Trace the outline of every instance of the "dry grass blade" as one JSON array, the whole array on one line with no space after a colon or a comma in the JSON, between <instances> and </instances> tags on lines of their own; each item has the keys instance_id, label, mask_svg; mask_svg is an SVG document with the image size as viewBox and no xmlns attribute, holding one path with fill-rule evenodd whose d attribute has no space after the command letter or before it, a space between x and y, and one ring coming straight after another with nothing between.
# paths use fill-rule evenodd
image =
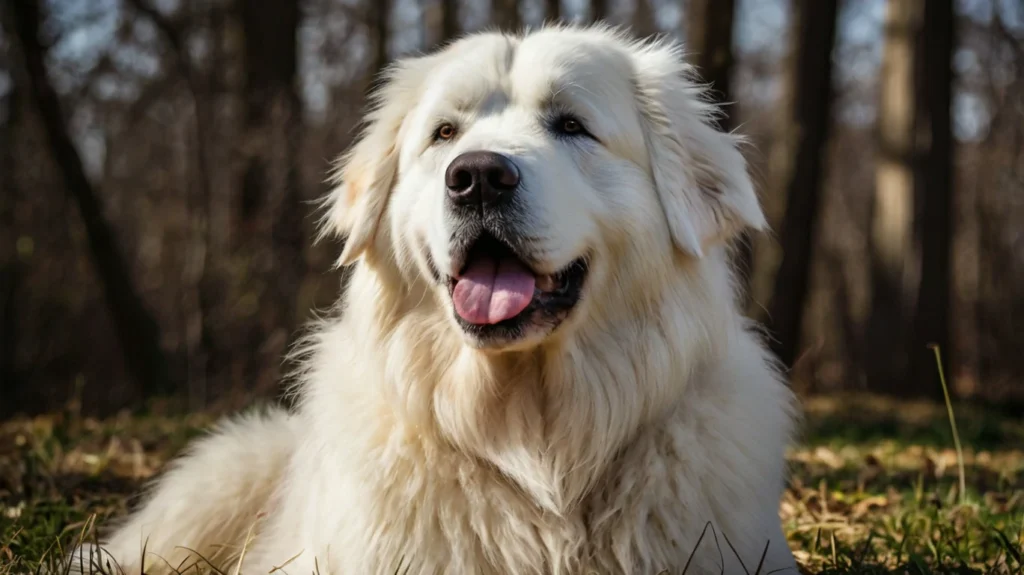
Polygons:
<instances>
[{"instance_id":1,"label":"dry grass blade","mask_svg":"<svg viewBox=\"0 0 1024 575\"><path fill-rule=\"evenodd\" d=\"M771 542L769 539L766 544L759 561L754 575L761 575L761 571L763 568L769 546Z\"/></svg>"},{"instance_id":2,"label":"dry grass blade","mask_svg":"<svg viewBox=\"0 0 1024 575\"><path fill-rule=\"evenodd\" d=\"M255 521L250 525L243 543L235 568L233 575L239 575L241 571L241 567L244 561L248 549L255 537L254 531L256 526L262 517L262 515L258 515Z\"/></svg>"},{"instance_id":3,"label":"dry grass blade","mask_svg":"<svg viewBox=\"0 0 1024 575\"><path fill-rule=\"evenodd\" d=\"M185 550L190 552L197 556L201 560L216 573L219 575L226 575L225 573L210 561L203 555L197 551L191 548L183 546L176 546L176 548Z\"/></svg>"},{"instance_id":4,"label":"dry grass blade","mask_svg":"<svg viewBox=\"0 0 1024 575\"><path fill-rule=\"evenodd\" d=\"M273 567L268 573L268 575L280 570L283 571L284 567L285 567L294 561L300 556L304 553L304 550L300 550L300 551L280 565Z\"/></svg>"},{"instance_id":5,"label":"dry grass blade","mask_svg":"<svg viewBox=\"0 0 1024 575\"><path fill-rule=\"evenodd\" d=\"M166 565L173 572L177 575L182 575L182 572L180 570L180 566L184 563L184 559L179 565L177 569L172 565L163 557L159 555L155 556Z\"/></svg>"},{"instance_id":6,"label":"dry grass blade","mask_svg":"<svg viewBox=\"0 0 1024 575\"><path fill-rule=\"evenodd\" d=\"M693 559L695 556L700 545L708 530L711 526L711 522L709 520L705 525L703 529L686 562L682 571L682 575L686 575L691 564Z\"/></svg>"},{"instance_id":7,"label":"dry grass blade","mask_svg":"<svg viewBox=\"0 0 1024 575\"><path fill-rule=\"evenodd\" d=\"M1020 567L1024 568L1024 562L1022 559L1021 551L1016 548L1003 531L997 528L992 528L997 534L1007 553L1014 558L1018 565Z\"/></svg>"},{"instance_id":8,"label":"dry grass blade","mask_svg":"<svg viewBox=\"0 0 1024 575\"><path fill-rule=\"evenodd\" d=\"M720 573L724 574L725 565L724 554L717 536L717 532L713 525L711 525L711 532L715 542L720 558L721 569Z\"/></svg>"},{"instance_id":9,"label":"dry grass blade","mask_svg":"<svg viewBox=\"0 0 1024 575\"><path fill-rule=\"evenodd\" d=\"M731 542L726 533L723 532L723 537L736 558L739 562L743 570L746 575L750 575L750 573L738 552Z\"/></svg>"},{"instance_id":10,"label":"dry grass blade","mask_svg":"<svg viewBox=\"0 0 1024 575\"><path fill-rule=\"evenodd\" d=\"M835 534L835 531L831 531L830 536L831 555L832 557L833 565L837 570L839 567L837 552L837 546Z\"/></svg>"},{"instance_id":11,"label":"dry grass blade","mask_svg":"<svg viewBox=\"0 0 1024 575\"><path fill-rule=\"evenodd\" d=\"M941 355L941 351L938 345L933 344L928 346L933 350L935 357L949 419L956 451L959 476L959 485L960 491L959 495L960 505L966 505L966 478L963 452L955 417L942 364Z\"/></svg>"}]
</instances>

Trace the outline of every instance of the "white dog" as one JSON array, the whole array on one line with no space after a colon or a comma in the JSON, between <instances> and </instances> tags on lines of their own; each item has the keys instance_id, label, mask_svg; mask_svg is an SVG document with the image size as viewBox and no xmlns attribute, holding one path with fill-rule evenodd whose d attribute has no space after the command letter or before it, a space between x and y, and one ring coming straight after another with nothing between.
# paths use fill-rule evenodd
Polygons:
<instances>
[{"instance_id":1,"label":"white dog","mask_svg":"<svg viewBox=\"0 0 1024 575\"><path fill-rule=\"evenodd\" d=\"M214 563L240 565L243 573L266 573L278 566L292 574L463 573L471 574L682 573L750 573L796 568L777 515L785 478L784 450L794 429L795 402L757 337L738 311L727 256L728 242L745 228L766 225L736 138L713 127L715 113L675 45L632 41L607 28L552 27L519 36L490 33L469 36L431 55L401 60L388 72L360 140L341 163L325 222L329 231L348 237L340 262L356 266L341 314L319 326L306 345L296 412L273 411L229 422L177 460L155 485L146 503L103 543L126 572L139 572L144 543L146 572L181 563L190 548Z\"/></svg>"}]
</instances>

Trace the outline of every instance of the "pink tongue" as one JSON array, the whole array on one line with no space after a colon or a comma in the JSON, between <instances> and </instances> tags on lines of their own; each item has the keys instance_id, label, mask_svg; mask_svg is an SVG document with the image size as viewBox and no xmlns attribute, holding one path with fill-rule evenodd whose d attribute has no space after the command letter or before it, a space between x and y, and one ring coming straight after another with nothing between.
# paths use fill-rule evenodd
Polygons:
<instances>
[{"instance_id":1,"label":"pink tongue","mask_svg":"<svg viewBox=\"0 0 1024 575\"><path fill-rule=\"evenodd\" d=\"M511 258L504 258L499 261L488 258L481 258L471 264L458 281L453 292L453 300L456 311L465 321L474 324L495 324L518 315L528 306L532 299L535 285L535 277L517 261Z\"/></svg>"}]
</instances>

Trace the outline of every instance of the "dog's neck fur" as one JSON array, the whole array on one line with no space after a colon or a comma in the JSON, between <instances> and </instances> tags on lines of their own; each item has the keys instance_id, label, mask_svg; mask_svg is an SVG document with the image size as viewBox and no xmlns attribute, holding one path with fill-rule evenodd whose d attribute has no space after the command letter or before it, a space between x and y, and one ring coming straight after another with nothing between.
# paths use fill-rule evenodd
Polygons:
<instances>
[{"instance_id":1,"label":"dog's neck fur","mask_svg":"<svg viewBox=\"0 0 1024 575\"><path fill-rule=\"evenodd\" d=\"M381 389L363 390L378 394L392 430L431 444L429 448L455 450L498 469L543 508L562 515L575 507L604 475L609 465L636 435L675 410L689 382L715 350L693 348L697 345L717 347L728 338L729 326L710 323L710 318L731 316L709 308L723 303L722 290L732 291L728 273L685 273L685 265L709 265L724 271L726 266L692 261L679 264L645 309L588 309L588 328L525 352L487 353L470 348L452 321L437 321L437 314L449 313L436 300L435 290L421 282L398 277L396 268L371 262L359 263L351 280L349 301L375 301L373 308L347 308L339 328L351 333L352 353L380 359ZM696 300L707 305L681 313L669 313L666 306L683 306ZM386 287L402 285L402 291ZM624 368L636 373L617 373ZM609 301L632 301L613 297Z\"/></svg>"}]
</instances>

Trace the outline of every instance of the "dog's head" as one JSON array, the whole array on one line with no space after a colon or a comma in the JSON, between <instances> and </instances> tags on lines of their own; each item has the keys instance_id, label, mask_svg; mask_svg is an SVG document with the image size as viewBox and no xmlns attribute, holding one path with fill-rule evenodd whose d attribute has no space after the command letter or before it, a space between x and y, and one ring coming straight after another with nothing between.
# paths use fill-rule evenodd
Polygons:
<instances>
[{"instance_id":1,"label":"dog's head","mask_svg":"<svg viewBox=\"0 0 1024 575\"><path fill-rule=\"evenodd\" d=\"M637 43L605 28L548 28L518 38L492 33L470 36L434 54L400 61L387 71L360 139L339 164L338 186L331 195L328 228L348 237L341 260L344 265L364 256L376 264L393 266L403 282L427 285L445 315L471 346L490 349L521 349L570 336L582 320L613 316L618 309L639 305L648 309L685 262L701 259L747 227L763 228L765 222L735 138L713 127L715 108L707 102L677 47L663 42Z\"/></svg>"}]
</instances>

